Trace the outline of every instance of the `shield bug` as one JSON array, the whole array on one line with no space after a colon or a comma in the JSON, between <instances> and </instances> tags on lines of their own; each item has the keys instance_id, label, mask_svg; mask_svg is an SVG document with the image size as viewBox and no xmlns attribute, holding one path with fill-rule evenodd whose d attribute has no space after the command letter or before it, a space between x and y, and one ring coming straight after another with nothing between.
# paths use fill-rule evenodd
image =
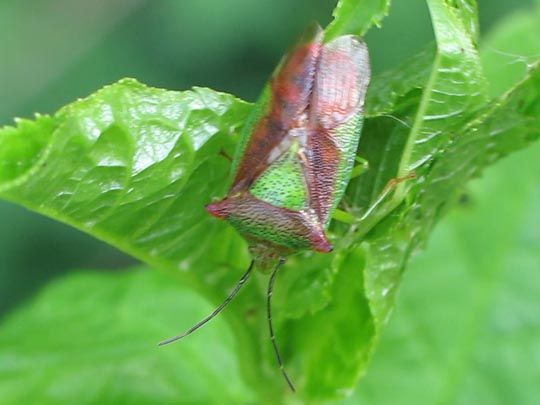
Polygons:
<instances>
[{"instance_id":1,"label":"shield bug","mask_svg":"<svg viewBox=\"0 0 540 405\"><path fill-rule=\"evenodd\" d=\"M253 259L249 268L228 298L210 315L184 333L159 344L163 345L178 340L191 333L217 315L234 298L255 267L263 271L273 270L268 284L267 307L270 336L279 366L287 382L294 392L294 387L284 369L275 339L271 315L271 297L276 274L288 255L303 250L313 250L326 253L331 252L333 248L325 233L332 216L345 191L354 164L363 118L363 106L370 75L367 46L359 37L351 35L340 36L325 43L323 30L315 23L303 36L296 47L279 64L255 109L243 133L233 165L235 176L228 195L221 201L206 205L207 211L215 217L226 220L248 241Z\"/></svg>"}]
</instances>

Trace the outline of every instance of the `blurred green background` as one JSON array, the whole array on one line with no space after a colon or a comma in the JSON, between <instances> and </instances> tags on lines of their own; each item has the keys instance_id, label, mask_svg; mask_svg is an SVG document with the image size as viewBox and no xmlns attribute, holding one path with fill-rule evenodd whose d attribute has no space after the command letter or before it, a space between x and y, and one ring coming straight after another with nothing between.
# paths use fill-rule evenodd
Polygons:
<instances>
[{"instance_id":1,"label":"blurred green background","mask_svg":"<svg viewBox=\"0 0 540 405\"><path fill-rule=\"evenodd\" d=\"M133 77L151 86L180 90L196 85L231 93L250 101L254 100L280 57L310 21L316 20L325 26L329 21L335 0L281 0L263 1L241 0L108 0L84 1L62 0L0 0L0 126L13 124L13 117L31 117L36 112L53 113L62 106L123 77ZM28 299L47 282L73 268L119 269L132 265L134 260L84 234L0 200L0 319ZM388 376L399 375L398 370L387 370L379 358L397 356L397 363L406 367L411 360L406 358L415 348L404 349L400 355L392 352L391 347L402 346L411 325L406 321L421 307L429 308L419 296L427 291L439 292L428 286L420 292L413 291L426 280L424 271L442 271L442 277L452 278L455 273L466 272L458 262L452 267L453 253L448 241L463 243L462 239L486 231L474 225L478 215L488 215L484 222L497 221L495 207L481 209L465 204L439 227L427 253L414 261L393 321L380 353L376 355L371 380L379 373ZM413 54L434 39L426 5L421 0L397 0L381 29L374 29L367 36L374 73L380 72ZM520 179L495 174L486 182L473 185L490 200L490 188L504 194L505 184L515 184L518 189L507 192L514 193L529 189L526 201L503 205L521 210L524 224L538 224L539 193L530 186L540 166L532 164L540 149L535 149L502 164L511 166L493 173L512 173ZM488 33L500 20L536 4L533 0L484 0L479 2L482 35ZM531 228L517 234L515 242L527 252L538 248L539 230ZM506 265L515 268L537 265L539 257L523 253ZM457 291L452 289L444 294L466 303L459 294L474 294L464 286ZM534 328L539 328L538 316L526 311ZM506 232L502 227L493 243L503 243ZM504 326L515 313L510 310L500 322ZM510 170L520 163L529 173ZM384 392L383 388L372 382L372 392ZM427 374L435 372L438 362L434 361ZM485 244L477 247L485 252L491 247ZM444 280L436 287L444 291ZM491 286L489 279L484 286L488 291ZM442 261L447 271L438 268ZM470 305L486 305L475 301ZM421 316L417 325L422 326Z\"/></svg>"}]
</instances>

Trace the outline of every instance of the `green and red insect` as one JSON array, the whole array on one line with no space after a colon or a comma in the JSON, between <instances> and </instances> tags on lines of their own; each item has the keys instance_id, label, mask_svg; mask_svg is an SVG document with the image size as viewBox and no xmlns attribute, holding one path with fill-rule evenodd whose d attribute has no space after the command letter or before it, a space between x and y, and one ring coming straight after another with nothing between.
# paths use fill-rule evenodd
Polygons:
<instances>
[{"instance_id":1,"label":"green and red insect","mask_svg":"<svg viewBox=\"0 0 540 405\"><path fill-rule=\"evenodd\" d=\"M333 248L325 233L332 216L344 193L354 164L363 118L363 106L370 75L368 52L365 44L358 36L344 35L324 43L324 32L318 25L313 25L307 32L293 51L285 57L276 70L255 109L249 128L245 129L233 166L236 174L228 195L222 201L205 206L207 211L215 217L228 221L248 241L253 259L249 268L229 297L209 316L183 334L162 342L166 344L190 334L219 313L237 293L255 267L263 271L273 269L268 288L267 307L271 339L280 368L290 387L295 390L284 369L275 340L271 319L270 302L275 276L289 254L308 249L326 253L331 252Z\"/></svg>"}]
</instances>

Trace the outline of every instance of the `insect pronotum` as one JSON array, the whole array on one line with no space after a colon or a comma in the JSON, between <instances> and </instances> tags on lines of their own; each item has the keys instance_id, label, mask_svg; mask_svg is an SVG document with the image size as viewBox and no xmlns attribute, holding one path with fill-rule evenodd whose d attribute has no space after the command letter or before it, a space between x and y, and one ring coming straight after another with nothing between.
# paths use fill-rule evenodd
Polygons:
<instances>
[{"instance_id":1,"label":"insect pronotum","mask_svg":"<svg viewBox=\"0 0 540 405\"><path fill-rule=\"evenodd\" d=\"M285 370L275 338L271 314L271 296L278 271L290 254L309 249L326 253L331 252L333 248L325 233L333 214L345 191L355 159L363 118L363 106L370 77L368 49L360 37L345 34L325 43L323 30L315 23L304 35L297 46L279 64L255 109L251 121L255 124L245 129L233 165L236 174L230 190L224 200L206 205L207 211L215 217L228 221L249 243L252 262L234 290L214 312L182 334L161 342L165 345L189 335L214 317L232 300L249 277L254 267L266 272L272 270L267 291L267 313L271 341L281 371L291 389L295 389Z\"/></svg>"}]
</instances>

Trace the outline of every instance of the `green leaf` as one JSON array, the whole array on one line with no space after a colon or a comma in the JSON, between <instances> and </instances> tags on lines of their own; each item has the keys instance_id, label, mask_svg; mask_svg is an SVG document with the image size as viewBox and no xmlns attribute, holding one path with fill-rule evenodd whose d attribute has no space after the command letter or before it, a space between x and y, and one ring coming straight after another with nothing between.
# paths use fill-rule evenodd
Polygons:
<instances>
[{"instance_id":1,"label":"green leaf","mask_svg":"<svg viewBox=\"0 0 540 405\"><path fill-rule=\"evenodd\" d=\"M448 2L456 11L460 16L463 22L464 27L476 48L479 38L478 6L476 0L452 0Z\"/></svg>"},{"instance_id":2,"label":"green leaf","mask_svg":"<svg viewBox=\"0 0 540 405\"><path fill-rule=\"evenodd\" d=\"M32 175L39 167L38 162L46 153L48 138L54 129L55 123L51 117L37 115L35 121L20 119L16 119L17 128L10 127L2 129L2 136L0 140L0 190L13 186L16 182L20 181L24 182L24 178L23 174Z\"/></svg>"},{"instance_id":3,"label":"green leaf","mask_svg":"<svg viewBox=\"0 0 540 405\"><path fill-rule=\"evenodd\" d=\"M540 357L537 343L540 338L540 250L540 196L538 188L540 181L540 142L532 147L509 157L486 171L486 176L471 183L463 203L437 226L425 252L412 260L411 265L396 302L396 310L384 333L367 375L356 395L345 403L387 404L396 402L396 394L400 404L416 403L431 404L479 403L504 404L512 403L535 404L540 394L538 383Z\"/></svg>"},{"instance_id":4,"label":"green leaf","mask_svg":"<svg viewBox=\"0 0 540 405\"><path fill-rule=\"evenodd\" d=\"M179 307L184 310L183 318L188 322L194 322L211 309L207 302L177 281L175 276L144 269L116 273L78 272L48 286L30 303L3 322L0 332L0 395L3 404L42 403L118 403L227 403L253 401L253 395L242 382L234 355L234 341L224 320L216 320L211 331L201 331L197 339L186 340L185 344L161 348L156 343L167 334L167 326L177 321Z\"/></svg>"},{"instance_id":5,"label":"green leaf","mask_svg":"<svg viewBox=\"0 0 540 405\"><path fill-rule=\"evenodd\" d=\"M4 128L0 134L0 150L4 151L0 174L0 192L3 197L23 204L32 209L65 221L159 267L175 270L189 267L190 263L207 252L206 236L225 228L205 214L204 205L213 196L224 192L227 185L229 161L219 154L233 150L236 139L236 133L249 109L249 105L230 96L200 88L181 93L149 88L132 80L123 80L116 84L105 88L89 98L70 104L53 117L40 117L35 124L22 120L17 128Z\"/></svg>"},{"instance_id":6,"label":"green leaf","mask_svg":"<svg viewBox=\"0 0 540 405\"><path fill-rule=\"evenodd\" d=\"M334 10L333 15L334 19L327 29L324 37L329 40L341 35L352 34L362 36L374 25L380 26L382 20L388 13L390 5L390 0L340 0Z\"/></svg>"},{"instance_id":7,"label":"green leaf","mask_svg":"<svg viewBox=\"0 0 540 405\"><path fill-rule=\"evenodd\" d=\"M375 84L375 101L387 112L393 106L392 114L397 120L385 117L368 120L359 148L359 153L370 162L371 173L352 181L347 196L348 202L359 215L378 200L390 179L415 173L418 180L401 182L392 189L392 196L372 212L371 216L359 224L361 234L351 235L350 244L363 242L366 258L366 289L377 327L383 325L393 305L392 297L399 283L402 271L409 255L423 240L413 236L431 228L430 219L423 214L409 213L412 208L424 211L435 209L431 204L421 205L417 200L430 190L423 190L423 186L439 156L446 156L445 149L455 141L464 125L486 101L486 85L479 58L469 32L460 16L461 9L450 6L446 2L432 1L429 4L437 40L437 48L433 62L426 67L427 51L412 59L406 73L416 69L417 74L410 75L407 81L393 86L391 98L381 98L379 85ZM370 229L374 233L372 237L363 238ZM384 78L388 80L392 73L388 73ZM376 229L372 230L373 225L378 223Z\"/></svg>"}]
</instances>

